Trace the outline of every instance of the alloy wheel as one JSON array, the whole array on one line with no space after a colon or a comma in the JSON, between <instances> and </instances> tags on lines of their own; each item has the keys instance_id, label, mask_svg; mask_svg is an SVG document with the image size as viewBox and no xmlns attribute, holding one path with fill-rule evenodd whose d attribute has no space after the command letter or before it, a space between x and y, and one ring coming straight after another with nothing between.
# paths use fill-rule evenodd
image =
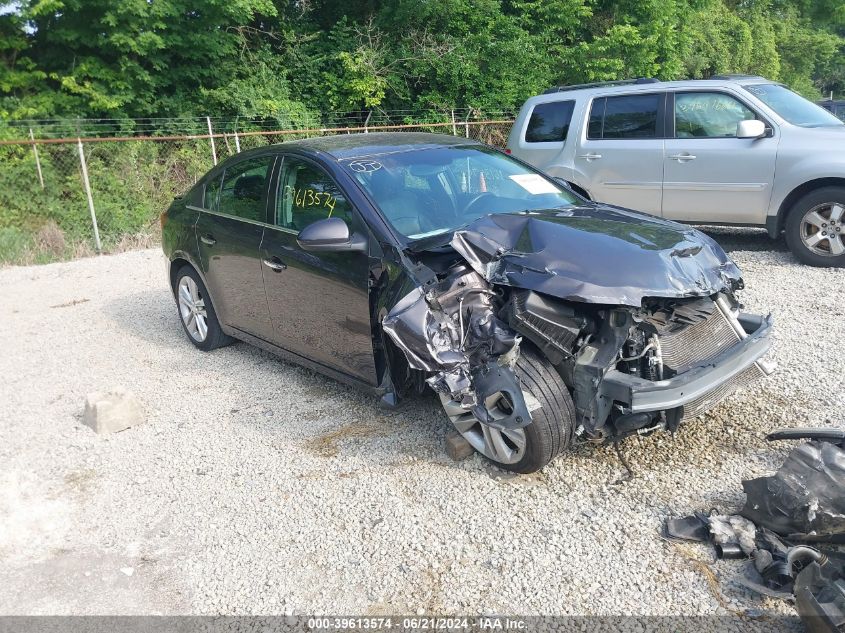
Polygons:
<instances>
[{"instance_id":1,"label":"alloy wheel","mask_svg":"<svg viewBox=\"0 0 845 633\"><path fill-rule=\"evenodd\" d=\"M806 212L802 219L800 229L800 236L805 247L813 253L821 256L830 257L841 256L845 251L845 203L835 202L828 202L817 205Z\"/></svg>"},{"instance_id":2,"label":"alloy wheel","mask_svg":"<svg viewBox=\"0 0 845 633\"><path fill-rule=\"evenodd\" d=\"M203 298L195 281L191 277L186 275L181 278L178 285L178 299L180 314L187 331L195 342L202 343L208 335L207 313Z\"/></svg>"},{"instance_id":3,"label":"alloy wheel","mask_svg":"<svg viewBox=\"0 0 845 633\"><path fill-rule=\"evenodd\" d=\"M446 395L440 394L441 400L445 411L455 428L470 444L477 451L492 461L503 464L514 464L519 462L525 454L527 446L527 440L525 428L500 430L479 421L473 414L462 407ZM486 405L495 418L498 410L502 417L508 414L509 404L501 394L495 394L487 399ZM527 401L530 394L525 393Z\"/></svg>"}]
</instances>

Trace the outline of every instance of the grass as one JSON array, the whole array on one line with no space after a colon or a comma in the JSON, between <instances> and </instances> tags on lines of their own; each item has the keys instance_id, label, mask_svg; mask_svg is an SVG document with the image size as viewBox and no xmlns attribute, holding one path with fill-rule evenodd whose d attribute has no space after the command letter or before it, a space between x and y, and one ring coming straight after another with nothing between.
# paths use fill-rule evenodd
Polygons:
<instances>
[{"instance_id":1,"label":"grass","mask_svg":"<svg viewBox=\"0 0 845 633\"><path fill-rule=\"evenodd\" d=\"M49 221L37 230L28 230L17 227L0 227L0 266L22 266L46 264L92 256L97 254L93 238L69 238L66 234L55 222ZM155 247L160 243L160 236L154 229L115 237L103 236L101 254L109 254Z\"/></svg>"}]
</instances>

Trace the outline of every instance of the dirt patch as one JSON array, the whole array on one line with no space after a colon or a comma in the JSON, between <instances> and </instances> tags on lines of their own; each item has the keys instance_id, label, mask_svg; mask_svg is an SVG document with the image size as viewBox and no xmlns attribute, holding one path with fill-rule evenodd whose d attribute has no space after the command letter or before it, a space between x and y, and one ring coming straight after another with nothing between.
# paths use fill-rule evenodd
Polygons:
<instances>
[{"instance_id":1,"label":"dirt patch","mask_svg":"<svg viewBox=\"0 0 845 633\"><path fill-rule=\"evenodd\" d=\"M305 447L309 450L319 455L326 457L332 457L337 455L339 451L339 443L345 440L351 439L362 438L384 435L385 431L384 427L375 425L370 423L352 423L315 437L309 440L305 443Z\"/></svg>"},{"instance_id":2,"label":"dirt patch","mask_svg":"<svg viewBox=\"0 0 845 633\"><path fill-rule=\"evenodd\" d=\"M86 298L81 299L77 299L73 300L63 303L50 306L50 308L62 308L69 307L87 302L90 300Z\"/></svg>"},{"instance_id":3,"label":"dirt patch","mask_svg":"<svg viewBox=\"0 0 845 633\"><path fill-rule=\"evenodd\" d=\"M73 471L66 474L64 478L65 484L69 491L81 493L86 493L96 478L96 471L92 469L85 469L78 471Z\"/></svg>"}]
</instances>

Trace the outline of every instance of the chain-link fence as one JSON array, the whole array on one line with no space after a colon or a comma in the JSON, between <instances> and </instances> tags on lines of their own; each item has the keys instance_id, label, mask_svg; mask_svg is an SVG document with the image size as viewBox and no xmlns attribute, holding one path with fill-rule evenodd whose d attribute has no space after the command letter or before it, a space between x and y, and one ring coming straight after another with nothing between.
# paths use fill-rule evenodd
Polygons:
<instances>
[{"instance_id":1,"label":"chain-link fence","mask_svg":"<svg viewBox=\"0 0 845 633\"><path fill-rule=\"evenodd\" d=\"M155 239L158 216L175 196L185 192L213 165L240 151L294 139L339 134L388 131L445 133L478 140L503 148L513 119L508 113L479 113L450 111L438 113L385 113L330 121L335 124L281 129L251 121L209 119L189 119L81 122L25 122L0 126L0 261L21 260L13 251L23 247L60 251L74 244L76 249L111 250L137 235Z\"/></svg>"}]
</instances>

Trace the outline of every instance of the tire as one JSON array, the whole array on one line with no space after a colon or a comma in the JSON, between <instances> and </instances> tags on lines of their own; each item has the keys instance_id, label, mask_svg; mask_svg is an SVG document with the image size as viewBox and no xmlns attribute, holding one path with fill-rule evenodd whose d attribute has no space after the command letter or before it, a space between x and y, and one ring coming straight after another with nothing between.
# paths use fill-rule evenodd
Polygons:
<instances>
[{"instance_id":1,"label":"tire","mask_svg":"<svg viewBox=\"0 0 845 633\"><path fill-rule=\"evenodd\" d=\"M209 351L232 343L233 339L223 332L216 315L211 299L203 282L196 271L191 266L186 265L179 270L175 278L174 291L179 319L188 338L195 347L204 351Z\"/></svg>"},{"instance_id":2,"label":"tire","mask_svg":"<svg viewBox=\"0 0 845 633\"><path fill-rule=\"evenodd\" d=\"M490 448L491 442L484 442L488 434L497 432L488 428L464 410L449 406L448 396L441 396L445 411L458 431L482 456L503 470L524 474L537 472L571 444L575 429L575 410L570 394L564 382L552 365L537 352L527 346L523 346L516 364L515 370L525 392L539 403L540 407L532 411L532 422L518 432L510 431L501 433L514 453L503 458Z\"/></svg>"},{"instance_id":3,"label":"tire","mask_svg":"<svg viewBox=\"0 0 845 633\"><path fill-rule=\"evenodd\" d=\"M803 264L819 267L845 267L845 187L830 186L812 191L801 198L790 210L786 220L785 235L788 247Z\"/></svg>"}]
</instances>

